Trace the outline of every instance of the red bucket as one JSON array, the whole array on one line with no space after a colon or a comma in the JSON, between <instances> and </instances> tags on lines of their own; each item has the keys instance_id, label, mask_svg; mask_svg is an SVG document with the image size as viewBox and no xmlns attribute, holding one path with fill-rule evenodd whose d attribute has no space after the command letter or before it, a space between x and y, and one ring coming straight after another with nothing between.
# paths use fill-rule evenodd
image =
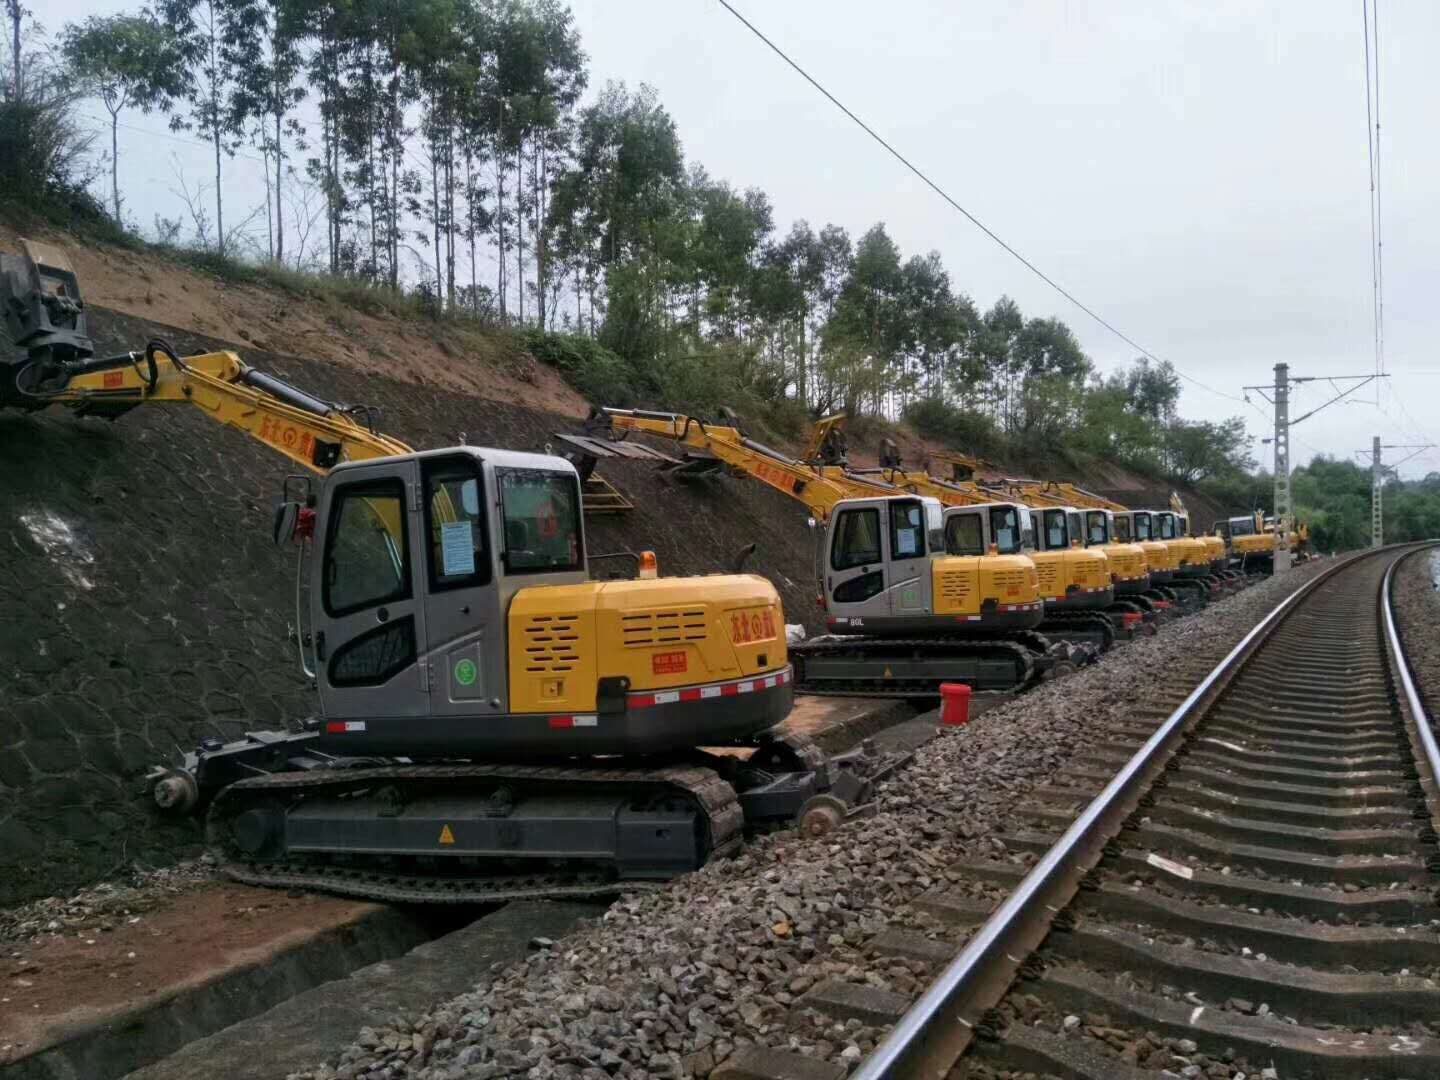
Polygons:
<instances>
[{"instance_id":1,"label":"red bucket","mask_svg":"<svg viewBox=\"0 0 1440 1080\"><path fill-rule=\"evenodd\" d=\"M967 684L944 683L939 687L942 699L941 724L947 726L962 726L968 723L970 701L972 690Z\"/></svg>"}]
</instances>

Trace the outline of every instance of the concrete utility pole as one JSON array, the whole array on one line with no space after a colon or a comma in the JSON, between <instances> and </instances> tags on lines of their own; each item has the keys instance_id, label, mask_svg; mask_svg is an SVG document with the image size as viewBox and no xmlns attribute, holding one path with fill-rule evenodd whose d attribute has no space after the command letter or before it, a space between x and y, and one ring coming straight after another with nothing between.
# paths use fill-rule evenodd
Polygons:
<instances>
[{"instance_id":1,"label":"concrete utility pole","mask_svg":"<svg viewBox=\"0 0 1440 1080\"><path fill-rule=\"evenodd\" d=\"M1290 428L1377 378L1389 377L1382 374L1349 376L1289 377L1287 363L1276 363L1274 367L1275 380L1273 386L1246 386L1244 390L1257 392L1274 406L1274 487L1273 494L1274 536L1273 575L1284 574L1290 567L1290 552L1288 546L1288 531L1293 517L1291 501L1289 438ZM1317 381L1330 381L1333 387L1337 379L1355 381L1353 385L1336 393L1334 397L1292 421L1289 417L1290 390L1293 385Z\"/></svg>"}]
</instances>

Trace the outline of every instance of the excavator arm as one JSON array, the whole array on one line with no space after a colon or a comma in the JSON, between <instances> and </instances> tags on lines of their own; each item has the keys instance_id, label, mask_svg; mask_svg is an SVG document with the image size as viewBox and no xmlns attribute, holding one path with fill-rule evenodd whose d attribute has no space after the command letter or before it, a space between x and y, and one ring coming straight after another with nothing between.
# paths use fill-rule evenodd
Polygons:
<instances>
[{"instance_id":1,"label":"excavator arm","mask_svg":"<svg viewBox=\"0 0 1440 1080\"><path fill-rule=\"evenodd\" d=\"M355 409L322 400L279 379L249 367L233 352L223 351L182 358L162 341L151 341L144 351L89 363L64 379L63 384L39 391L23 391L31 404L64 404L82 414L114 417L137 407L154 404L188 405L215 422L241 431L302 466L322 475L341 462L412 453L411 447L374 429L369 410Z\"/></svg>"},{"instance_id":2,"label":"excavator arm","mask_svg":"<svg viewBox=\"0 0 1440 1080\"><path fill-rule=\"evenodd\" d=\"M593 426L608 427L613 438L634 432L671 440L695 450L709 453L716 459L804 503L818 521L827 521L835 505L843 499L897 494L899 489L885 482L858 477L839 466L808 465L749 438L733 425L707 424L697 418L681 414L604 407L592 416Z\"/></svg>"},{"instance_id":3,"label":"excavator arm","mask_svg":"<svg viewBox=\"0 0 1440 1080\"><path fill-rule=\"evenodd\" d=\"M59 403L81 414L113 418L146 404L190 405L215 422L238 429L304 467L322 475L341 462L410 453L411 447L374 429L374 410L326 401L249 366L231 351L221 351L184 358L163 340L152 340L142 352L97 359L87 332L84 304L75 274L62 250L23 240L21 256L0 256L0 302L12 340L25 351L21 359L0 365L0 406L33 410Z\"/></svg>"}]
</instances>

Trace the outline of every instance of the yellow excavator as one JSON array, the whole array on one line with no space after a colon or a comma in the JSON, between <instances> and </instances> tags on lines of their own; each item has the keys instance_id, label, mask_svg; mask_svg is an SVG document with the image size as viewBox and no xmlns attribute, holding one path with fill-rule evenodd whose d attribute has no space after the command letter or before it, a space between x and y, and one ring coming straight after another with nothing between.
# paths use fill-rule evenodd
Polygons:
<instances>
[{"instance_id":1,"label":"yellow excavator","mask_svg":"<svg viewBox=\"0 0 1440 1080\"><path fill-rule=\"evenodd\" d=\"M1178 493L1172 490L1169 500L1170 509L1176 516L1177 528L1181 537L1196 540L1204 547L1205 556L1215 592L1230 592L1244 584L1244 577L1231 569L1224 539L1214 532L1204 535L1193 533L1189 513Z\"/></svg>"},{"instance_id":2,"label":"yellow excavator","mask_svg":"<svg viewBox=\"0 0 1440 1080\"><path fill-rule=\"evenodd\" d=\"M1039 630L1048 637L1107 650L1126 628L1123 621L1114 622L1106 615L1115 598L1106 553L1099 549L1081 550L1078 539L1069 536L1070 522L1050 521L1043 531L1034 527L1034 517L1025 515L1030 527L1022 529L1022 550L1036 565L1046 617ZM850 497L864 496L863 485L882 485L885 489L932 497L948 508L1022 504L985 490L968 480L948 480L935 477L924 470L905 469L897 446L890 438L881 440L878 468L856 468L849 465L843 430L845 414L834 414L817 421L812 427L805 452L812 467L831 470L839 483L848 484ZM980 460L954 455L952 460L980 465Z\"/></svg>"},{"instance_id":3,"label":"yellow excavator","mask_svg":"<svg viewBox=\"0 0 1440 1080\"><path fill-rule=\"evenodd\" d=\"M1119 635L1128 638L1143 634L1153 634L1163 610L1157 603L1168 603L1164 597L1154 593L1144 549L1139 544L1118 542L1115 538L1114 503L1072 485L1048 481L1004 479L981 483L982 490L1005 493L1026 503L1043 523L1056 523L1059 515L1064 514L1068 527L1064 536L1078 538L1086 548L1098 550L1106 555L1115 597L1107 611ZM1059 539L1058 530L1052 528L1052 538Z\"/></svg>"},{"instance_id":4,"label":"yellow excavator","mask_svg":"<svg viewBox=\"0 0 1440 1080\"><path fill-rule=\"evenodd\" d=\"M1257 510L1249 515L1231 517L1214 523L1214 531L1222 537L1226 547L1228 559L1235 572L1242 575L1267 572L1272 568L1275 545L1274 517ZM1299 562L1310 557L1308 526L1287 521L1286 538L1287 546Z\"/></svg>"},{"instance_id":5,"label":"yellow excavator","mask_svg":"<svg viewBox=\"0 0 1440 1080\"><path fill-rule=\"evenodd\" d=\"M148 781L157 806L177 814L207 809L208 841L232 878L245 882L331 891L394 901L478 902L612 892L616 882L666 879L737 848L747 822L797 821L821 832L866 799L868 758L827 759L808 743L772 730L790 712L794 683L779 596L768 580L747 574L661 579L648 552L635 580L591 581L578 478L569 460L549 455L464 446L418 452L377 430L374 410L327 401L250 367L229 351L183 357L163 340L110 358L94 356L78 281L62 250L28 243L22 256L0 256L0 308L21 358L0 365L0 406L29 412L62 405L82 416L112 418L155 405L185 408L251 436L315 475L287 477L274 528L276 542L296 542L295 637L301 666L317 691L318 712L283 732L255 732L233 742L207 738L175 764L156 766ZM750 746L749 758L699 749Z\"/></svg>"},{"instance_id":6,"label":"yellow excavator","mask_svg":"<svg viewBox=\"0 0 1440 1080\"><path fill-rule=\"evenodd\" d=\"M817 550L818 599L832 634L791 647L800 693L932 697L943 681L966 682L979 689L1012 689L1033 679L1064 673L1094 656L1090 644L1055 639L1047 632L1034 632L1046 617L1038 571L1029 553L1031 520L1024 505L993 500L952 508L873 473L853 470L843 463L802 462L746 437L733 422L710 423L683 414L600 407L592 413L586 432L619 440L638 433L679 442L693 455L681 468L713 461L762 481L806 505L819 531Z\"/></svg>"},{"instance_id":7,"label":"yellow excavator","mask_svg":"<svg viewBox=\"0 0 1440 1080\"><path fill-rule=\"evenodd\" d=\"M1107 552L1100 548L1084 548L1072 522L1066 515L1041 513L1030 514L1032 525L1023 548L1037 567L1046 614L1040 632L1065 640L1091 643L1103 651L1113 644L1119 632L1128 631L1123 619L1113 621L1108 614L1116 599ZM924 470L905 469L894 440L881 440L878 469L874 471L880 478L905 490L935 498L948 507L979 506L1009 501L1029 506L1028 501L1007 490L998 490L970 480L945 480L934 477Z\"/></svg>"}]
</instances>

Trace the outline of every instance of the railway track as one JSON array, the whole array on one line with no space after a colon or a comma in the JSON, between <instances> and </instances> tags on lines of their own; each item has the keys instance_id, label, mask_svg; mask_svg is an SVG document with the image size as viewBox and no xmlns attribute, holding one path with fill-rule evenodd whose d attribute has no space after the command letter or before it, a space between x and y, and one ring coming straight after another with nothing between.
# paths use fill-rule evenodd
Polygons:
<instances>
[{"instance_id":1,"label":"railway track","mask_svg":"<svg viewBox=\"0 0 1440 1080\"><path fill-rule=\"evenodd\" d=\"M937 891L922 901L940 921L977 927L959 952L934 938L888 933L870 943L875 965L935 975L918 1000L861 985L804 1003L836 1018L895 1023L853 1077L1133 1079L1163 1075L1232 1080L1440 1077L1440 899L1435 827L1440 753L1409 676L1387 596L1393 570L1415 547L1362 554L1320 575L1258 625L1167 717L1147 716L1080 754L1065 775L1034 791L997 847L1008 859L969 861L951 869L1008 897L999 904Z\"/></svg>"}]
</instances>

